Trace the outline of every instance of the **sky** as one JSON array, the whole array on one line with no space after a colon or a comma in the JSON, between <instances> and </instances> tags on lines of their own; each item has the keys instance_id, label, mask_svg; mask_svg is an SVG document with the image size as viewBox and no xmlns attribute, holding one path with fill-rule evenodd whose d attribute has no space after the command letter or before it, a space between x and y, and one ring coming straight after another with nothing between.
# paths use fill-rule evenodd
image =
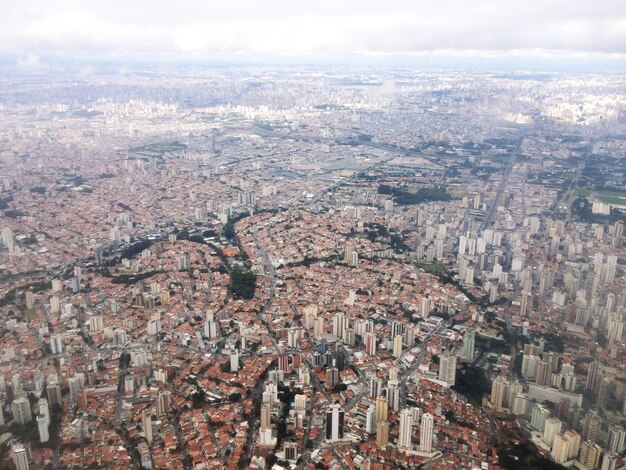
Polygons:
<instances>
[{"instance_id":1,"label":"sky","mask_svg":"<svg viewBox=\"0 0 626 470\"><path fill-rule=\"evenodd\" d=\"M407 58L445 60L580 61L626 63L626 0L317 0L311 1L281 0L0 0L0 56L15 57L15 65L25 69L37 67L42 57L104 59L204 59L266 57L285 59L356 57L367 59Z\"/></svg>"}]
</instances>

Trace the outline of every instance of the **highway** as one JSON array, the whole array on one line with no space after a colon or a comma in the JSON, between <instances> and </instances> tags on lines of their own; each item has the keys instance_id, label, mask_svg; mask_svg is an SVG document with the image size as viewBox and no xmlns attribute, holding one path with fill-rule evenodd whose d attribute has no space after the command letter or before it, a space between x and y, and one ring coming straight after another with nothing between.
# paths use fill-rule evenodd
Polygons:
<instances>
[{"instance_id":1,"label":"highway","mask_svg":"<svg viewBox=\"0 0 626 470\"><path fill-rule=\"evenodd\" d=\"M490 224L497 210L500 198L506 187L513 171L519 149L521 145L521 139L516 148L509 159L509 163L503 174L502 179L487 213L480 226L479 232L481 232L490 226Z\"/></svg>"}]
</instances>

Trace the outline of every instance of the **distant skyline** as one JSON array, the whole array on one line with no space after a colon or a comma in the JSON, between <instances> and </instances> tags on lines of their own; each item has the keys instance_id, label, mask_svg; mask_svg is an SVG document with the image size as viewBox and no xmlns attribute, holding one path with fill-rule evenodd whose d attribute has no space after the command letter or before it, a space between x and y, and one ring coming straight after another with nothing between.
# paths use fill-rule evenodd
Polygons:
<instances>
[{"instance_id":1,"label":"distant skyline","mask_svg":"<svg viewBox=\"0 0 626 470\"><path fill-rule=\"evenodd\" d=\"M84 60L150 60L157 61L198 60L202 61L300 63L338 63L347 56L355 63L447 63L542 63L608 64L610 68L623 68L626 63L626 3L622 0L493 0L387 1L359 0L300 2L284 0L238 0L225 2L185 1L180 4L162 0L138 1L48 0L33 0L22 2L3 2L0 6L0 56L13 57L16 67L26 70L39 68L42 57Z\"/></svg>"}]
</instances>

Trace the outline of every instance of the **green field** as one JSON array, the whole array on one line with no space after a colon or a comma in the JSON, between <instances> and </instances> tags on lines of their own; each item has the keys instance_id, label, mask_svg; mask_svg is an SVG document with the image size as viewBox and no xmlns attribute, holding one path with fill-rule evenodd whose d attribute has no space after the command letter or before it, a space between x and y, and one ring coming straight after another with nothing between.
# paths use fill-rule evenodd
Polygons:
<instances>
[{"instance_id":1,"label":"green field","mask_svg":"<svg viewBox=\"0 0 626 470\"><path fill-rule=\"evenodd\" d=\"M608 204L615 205L619 205L626 206L626 191L595 191L591 189L586 188L577 190L577 196L586 197L591 200L596 200Z\"/></svg>"},{"instance_id":2,"label":"green field","mask_svg":"<svg viewBox=\"0 0 626 470\"><path fill-rule=\"evenodd\" d=\"M149 156L158 155L163 156L165 153L178 151L183 150L188 146L186 144L176 141L167 141L169 142L164 142L149 144L142 146L129 149L130 152L132 153Z\"/></svg>"}]
</instances>

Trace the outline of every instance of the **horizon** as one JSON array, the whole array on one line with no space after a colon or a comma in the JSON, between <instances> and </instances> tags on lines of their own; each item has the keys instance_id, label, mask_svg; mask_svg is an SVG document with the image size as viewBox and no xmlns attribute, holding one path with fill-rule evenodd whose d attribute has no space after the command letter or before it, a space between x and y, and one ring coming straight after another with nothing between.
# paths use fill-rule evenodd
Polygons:
<instances>
[{"instance_id":1,"label":"horizon","mask_svg":"<svg viewBox=\"0 0 626 470\"><path fill-rule=\"evenodd\" d=\"M626 71L626 8L619 0L602 0L591 4L583 0L509 1L505 8L496 0L488 0L477 5L457 0L444 0L438 3L399 1L383 4L373 1L317 2L313 4L272 0L259 4L245 0L207 5L201 2L187 1L174 11L167 1L106 2L61 0L53 5L41 0L33 0L25 4L7 4L0 7L0 57L10 58L17 67L35 69L39 62L61 61L171 64L176 63L263 65L331 65L413 67L530 69L528 70Z\"/></svg>"}]
</instances>

